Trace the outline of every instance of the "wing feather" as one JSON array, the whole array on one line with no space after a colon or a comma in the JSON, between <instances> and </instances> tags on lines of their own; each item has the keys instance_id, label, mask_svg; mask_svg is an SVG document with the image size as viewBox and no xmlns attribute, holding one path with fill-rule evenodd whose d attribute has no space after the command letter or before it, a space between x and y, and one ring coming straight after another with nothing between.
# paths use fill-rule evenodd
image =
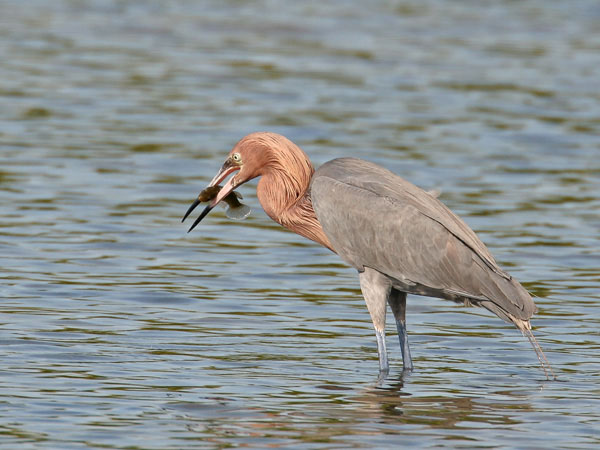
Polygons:
<instances>
[{"instance_id":1,"label":"wing feather","mask_svg":"<svg viewBox=\"0 0 600 450\"><path fill-rule=\"evenodd\" d=\"M378 270L394 280L394 286L403 291L474 303L486 307L504 319L513 322L512 317L527 321L535 311L535 306L526 290L499 267L487 248L464 222L434 197L398 176L375 164L352 158L342 158L328 162L315 173L311 186L311 196L315 213L334 249L345 261L359 270L368 267Z\"/></svg>"}]
</instances>

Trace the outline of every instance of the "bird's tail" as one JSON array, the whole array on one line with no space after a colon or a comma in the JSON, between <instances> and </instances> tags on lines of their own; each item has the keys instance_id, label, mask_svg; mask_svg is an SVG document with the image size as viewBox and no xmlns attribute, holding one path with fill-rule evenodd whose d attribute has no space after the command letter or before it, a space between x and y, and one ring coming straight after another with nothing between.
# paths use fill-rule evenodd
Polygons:
<instances>
[{"instance_id":1,"label":"bird's tail","mask_svg":"<svg viewBox=\"0 0 600 450\"><path fill-rule=\"evenodd\" d=\"M534 335L532 331L530 321L510 317L511 320L522 333L523 335L527 337L535 352L542 367L546 376L546 379L550 379L549 373L555 381L557 378L553 370L542 349Z\"/></svg>"}]
</instances>

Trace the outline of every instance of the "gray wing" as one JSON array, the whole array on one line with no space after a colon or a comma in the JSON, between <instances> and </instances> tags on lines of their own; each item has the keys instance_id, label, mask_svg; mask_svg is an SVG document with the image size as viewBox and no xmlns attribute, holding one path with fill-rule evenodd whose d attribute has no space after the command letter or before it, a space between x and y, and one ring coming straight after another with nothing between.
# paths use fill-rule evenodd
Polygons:
<instances>
[{"instance_id":1,"label":"gray wing","mask_svg":"<svg viewBox=\"0 0 600 450\"><path fill-rule=\"evenodd\" d=\"M528 320L535 311L535 306L526 290L508 274L499 268L490 252L470 228L435 197L380 166L373 163L353 158L339 158L326 163L315 172L311 185L311 197L315 213L334 249L345 261L359 270L369 266L394 280L394 286L402 291L445 298L457 301L465 300L487 308L505 320L514 322L513 318Z\"/></svg>"}]
</instances>

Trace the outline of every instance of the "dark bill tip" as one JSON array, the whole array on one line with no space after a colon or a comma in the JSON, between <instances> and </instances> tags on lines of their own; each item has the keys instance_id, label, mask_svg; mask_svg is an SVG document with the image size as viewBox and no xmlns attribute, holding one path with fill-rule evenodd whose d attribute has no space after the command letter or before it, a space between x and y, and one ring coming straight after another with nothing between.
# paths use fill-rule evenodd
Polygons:
<instances>
[{"instance_id":1,"label":"dark bill tip","mask_svg":"<svg viewBox=\"0 0 600 450\"><path fill-rule=\"evenodd\" d=\"M197 198L190 206L185 214L182 219L182 224L185 220L194 209L200 204L200 200Z\"/></svg>"},{"instance_id":2,"label":"dark bill tip","mask_svg":"<svg viewBox=\"0 0 600 450\"><path fill-rule=\"evenodd\" d=\"M192 231L200 222L200 221L214 208L209 205L208 204L200 215L195 221L190 228L189 227L188 233Z\"/></svg>"}]
</instances>

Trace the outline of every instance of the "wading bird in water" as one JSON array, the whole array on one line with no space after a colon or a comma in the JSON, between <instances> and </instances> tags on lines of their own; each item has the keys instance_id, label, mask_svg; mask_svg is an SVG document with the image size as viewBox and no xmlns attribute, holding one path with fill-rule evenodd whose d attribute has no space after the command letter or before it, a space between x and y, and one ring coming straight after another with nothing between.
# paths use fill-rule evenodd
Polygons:
<instances>
[{"instance_id":1,"label":"wading bird in water","mask_svg":"<svg viewBox=\"0 0 600 450\"><path fill-rule=\"evenodd\" d=\"M385 375L389 371L384 330L387 303L395 317L405 371L413 369L406 329L406 298L408 293L442 298L467 305L484 307L505 321L514 324L529 340L547 377L554 374L531 330L530 319L537 309L530 295L521 284L500 268L487 248L470 228L433 195L374 163L354 158L340 158L329 161L315 171L308 157L299 147L282 135L266 132L258 132L246 136L235 145L207 189L217 186L230 175L234 174L221 189L212 191L210 203L192 225L189 232L220 202L232 194L233 190L258 176L257 196L266 213L279 224L330 249L358 271L359 283L376 332L380 372ZM182 222L202 200L202 194L187 210Z\"/></svg>"}]
</instances>

